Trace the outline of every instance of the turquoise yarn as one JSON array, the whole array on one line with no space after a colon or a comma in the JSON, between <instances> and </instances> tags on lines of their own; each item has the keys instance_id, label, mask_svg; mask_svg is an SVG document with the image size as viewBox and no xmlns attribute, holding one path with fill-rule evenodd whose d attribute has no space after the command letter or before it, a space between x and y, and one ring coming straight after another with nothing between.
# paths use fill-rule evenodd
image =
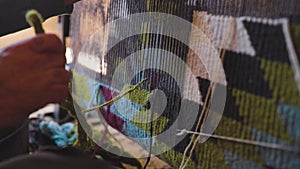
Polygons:
<instances>
[{"instance_id":1,"label":"turquoise yarn","mask_svg":"<svg viewBox=\"0 0 300 169\"><path fill-rule=\"evenodd\" d=\"M77 133L71 134L72 133L75 126L73 123L66 123L62 125L60 125L57 123L53 121L42 121L39 126L41 133L49 137L54 141L57 146L62 148L67 147L67 146L75 141L78 135Z\"/></svg>"}]
</instances>

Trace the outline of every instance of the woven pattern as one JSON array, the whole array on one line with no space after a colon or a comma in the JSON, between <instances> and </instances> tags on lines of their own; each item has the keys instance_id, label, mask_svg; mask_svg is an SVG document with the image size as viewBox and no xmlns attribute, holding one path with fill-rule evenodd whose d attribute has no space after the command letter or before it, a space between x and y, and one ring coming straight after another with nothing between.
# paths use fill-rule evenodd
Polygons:
<instances>
[{"instance_id":1,"label":"woven pattern","mask_svg":"<svg viewBox=\"0 0 300 169\"><path fill-rule=\"evenodd\" d=\"M237 0L223 0L213 1L191 0L187 1L155 0L140 1L136 0L106 0L94 1L84 1L76 6L72 18L72 46L75 57L80 54L80 50L87 41L89 37L105 24L115 19L136 13L147 12L161 12L175 15L187 20L203 31L210 41L196 37L190 27L190 44L196 47L200 43L211 43L220 54L227 79L220 79L219 88L226 88L227 95L223 117L213 135L222 137L212 137L204 143L199 143L191 133L172 149L158 156L176 168L220 168L224 169L255 168L298 168L300 164L299 156L300 140L300 95L296 78L299 67L296 53L299 49L300 29L297 25L299 21L300 2L296 0L281 1ZM185 62L197 77L201 94L201 100L194 102L200 105L198 118L201 125L201 112L206 112L210 107L204 105L212 95L210 91L211 84L205 67L188 46L173 38L161 35L151 34L142 34L125 39L112 48L107 55L99 60L100 68L106 69L97 74L97 96L88 88L96 88L91 75L95 71L85 65L76 73L75 80L79 93L83 96L82 101L87 102L90 97L97 97L98 104L108 101L117 93L110 88L112 77L118 65L131 54L143 49L154 48L163 49L171 52ZM117 103L128 112L125 116L119 112L114 103L102 112L103 116L110 125L128 136L146 138L160 134L174 124L183 100L178 84L174 78L164 71L152 69L147 69L137 74L131 81L132 86L147 77L151 83L142 86L142 90L150 92L156 89L163 90L167 98L166 108L160 115L154 114L155 120L151 123L137 123L138 119L150 118L146 107L150 105L139 104L139 95L132 100L128 97L122 99ZM183 93L192 93L188 75ZM152 55L148 62L166 62L167 60L156 61L155 54L145 52L144 55ZM128 70L135 70L138 62L133 60L128 66ZM120 30L116 29L104 33L110 35L117 35ZM210 57L208 49L203 48L203 57ZM97 43L89 49L97 54ZM195 125L192 131L200 132L202 128ZM109 44L110 38L104 37L100 40ZM185 73L185 68L177 67L176 71ZM99 57L98 55L88 55L87 60ZM147 147L148 142L139 142L142 146ZM182 125L176 124L179 130ZM145 29L150 29L146 24Z\"/></svg>"}]
</instances>

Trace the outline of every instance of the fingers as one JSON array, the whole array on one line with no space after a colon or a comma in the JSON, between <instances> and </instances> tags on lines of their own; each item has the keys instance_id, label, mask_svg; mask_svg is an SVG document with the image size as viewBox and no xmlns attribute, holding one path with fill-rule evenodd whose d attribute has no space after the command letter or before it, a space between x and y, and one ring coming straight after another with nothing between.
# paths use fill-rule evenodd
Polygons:
<instances>
[{"instance_id":1,"label":"fingers","mask_svg":"<svg viewBox=\"0 0 300 169\"><path fill-rule=\"evenodd\" d=\"M66 62L65 53L65 47L57 36L52 34L42 34L35 36L35 37L25 41L17 43L7 47L3 49L2 55L11 55L15 57L15 61L18 62L23 62L23 66L40 69L56 67L64 67Z\"/></svg>"},{"instance_id":2,"label":"fingers","mask_svg":"<svg viewBox=\"0 0 300 169\"><path fill-rule=\"evenodd\" d=\"M68 97L69 93L69 84L68 86L70 79L70 73L65 70L59 69L54 69L46 72L47 73L49 86L46 90L43 90L45 101L47 103L59 103L63 101Z\"/></svg>"},{"instance_id":3,"label":"fingers","mask_svg":"<svg viewBox=\"0 0 300 169\"><path fill-rule=\"evenodd\" d=\"M4 52L11 51L16 51L25 52L29 50L35 53L57 53L64 54L65 52L65 48L61 41L56 35L52 34L40 34L38 35L37 35L32 38L25 40L17 42L8 46L4 48L3 49Z\"/></svg>"},{"instance_id":4,"label":"fingers","mask_svg":"<svg viewBox=\"0 0 300 169\"><path fill-rule=\"evenodd\" d=\"M59 84L57 85L53 85L50 89L50 90L46 92L47 97L48 101L46 102L51 103L59 103L63 101L68 97L69 93L69 91L68 86L64 85L59 85Z\"/></svg>"},{"instance_id":5,"label":"fingers","mask_svg":"<svg viewBox=\"0 0 300 169\"><path fill-rule=\"evenodd\" d=\"M43 69L60 68L65 68L66 60L66 58L64 54L45 54L38 57L39 62L37 62L43 65Z\"/></svg>"},{"instance_id":6,"label":"fingers","mask_svg":"<svg viewBox=\"0 0 300 169\"><path fill-rule=\"evenodd\" d=\"M46 71L46 73L45 77L48 78L48 82L51 84L57 84L66 85L68 86L69 81L70 83L71 76L69 72L63 69L55 68L57 69L51 69Z\"/></svg>"},{"instance_id":7,"label":"fingers","mask_svg":"<svg viewBox=\"0 0 300 169\"><path fill-rule=\"evenodd\" d=\"M5 104L10 109L4 109L0 105L0 108L4 114L11 115L22 120L27 116L27 112L31 112L43 106L48 103L58 103L64 101L69 94L68 84L70 80L70 73L64 70L66 60L64 54L65 54L65 50L64 46L57 36L48 34L38 35L30 39L9 46L0 51L0 58L1 56L0 67L1 85L3 89L0 93L0 98L4 98L3 105ZM17 122L17 119L13 120ZM11 122L12 125L15 122Z\"/></svg>"},{"instance_id":8,"label":"fingers","mask_svg":"<svg viewBox=\"0 0 300 169\"><path fill-rule=\"evenodd\" d=\"M56 35L52 34L40 34L36 36L28 41L26 45L29 45L32 50L36 52L43 53L43 52L60 53L65 53L65 48L61 41Z\"/></svg>"},{"instance_id":9,"label":"fingers","mask_svg":"<svg viewBox=\"0 0 300 169\"><path fill-rule=\"evenodd\" d=\"M57 103L61 102L65 100L69 93L68 84L70 81L70 73L64 69L66 61L65 54L65 49L62 43L58 37L54 35L50 34L41 34L30 40L27 45L29 45L30 49L35 52L39 54L37 58L41 64L43 69L40 71L44 71L44 76L47 80L49 86L46 91L44 90L46 98L47 98L46 102L51 103Z\"/></svg>"},{"instance_id":10,"label":"fingers","mask_svg":"<svg viewBox=\"0 0 300 169\"><path fill-rule=\"evenodd\" d=\"M45 67L44 66L45 69L49 68L58 67L65 67L66 60L65 55L65 47L57 36L52 34L44 34L36 36L32 41L30 45L32 50L36 52L41 53L41 56L39 57L40 61Z\"/></svg>"}]
</instances>

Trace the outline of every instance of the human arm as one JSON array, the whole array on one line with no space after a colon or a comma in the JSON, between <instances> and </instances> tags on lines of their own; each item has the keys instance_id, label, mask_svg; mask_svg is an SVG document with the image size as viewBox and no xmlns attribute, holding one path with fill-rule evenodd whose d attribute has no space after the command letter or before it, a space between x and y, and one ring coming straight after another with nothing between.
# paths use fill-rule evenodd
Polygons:
<instances>
[{"instance_id":1,"label":"human arm","mask_svg":"<svg viewBox=\"0 0 300 169\"><path fill-rule=\"evenodd\" d=\"M21 0L0 0L0 36L20 30L28 27L30 26L26 23L25 16L26 11L30 9L35 9L39 11L42 15L44 19L57 15L65 13L70 13L72 10L72 4L80 0Z\"/></svg>"}]
</instances>

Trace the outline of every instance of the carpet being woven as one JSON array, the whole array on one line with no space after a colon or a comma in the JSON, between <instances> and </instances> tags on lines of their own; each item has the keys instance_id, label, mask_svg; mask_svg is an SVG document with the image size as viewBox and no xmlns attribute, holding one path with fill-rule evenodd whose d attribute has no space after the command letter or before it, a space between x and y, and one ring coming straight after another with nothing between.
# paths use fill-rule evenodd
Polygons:
<instances>
[{"instance_id":1,"label":"carpet being woven","mask_svg":"<svg viewBox=\"0 0 300 169\"><path fill-rule=\"evenodd\" d=\"M71 46L74 56L77 60L73 70L73 91L83 105L87 108L107 102L119 94L124 86L113 85L117 83L134 85L146 78L148 82L141 85L141 92L135 96L126 96L99 111L108 124L135 141L174 168L202 169L295 169L300 167L300 69L299 65L300 39L300 1L295 0L160 0L84 0L75 6L71 21ZM152 26L146 17L141 25L135 25L136 20L130 20L133 14L159 13L155 19L160 24ZM164 109L152 111L149 107L159 104L155 99L164 98ZM172 25L170 19L164 20L166 14L176 17L181 24ZM166 150L156 154L157 144L165 144ZM102 30L102 28L121 18L122 22ZM143 100L148 94L157 95L154 100L147 101ZM173 127L175 132L170 132L166 137L158 137ZM129 30L138 29L141 33L131 35ZM188 36L171 36L174 31ZM170 146L169 142L165 138L171 138L176 144ZM180 118L186 118L185 123L181 123ZM128 31L128 37L120 37ZM116 72L121 74L116 80ZM133 76L125 72L134 72ZM185 22L189 24L182 29ZM161 35L159 31L168 32ZM102 53L104 47L108 52ZM143 119L150 119L146 123Z\"/></svg>"}]
</instances>

